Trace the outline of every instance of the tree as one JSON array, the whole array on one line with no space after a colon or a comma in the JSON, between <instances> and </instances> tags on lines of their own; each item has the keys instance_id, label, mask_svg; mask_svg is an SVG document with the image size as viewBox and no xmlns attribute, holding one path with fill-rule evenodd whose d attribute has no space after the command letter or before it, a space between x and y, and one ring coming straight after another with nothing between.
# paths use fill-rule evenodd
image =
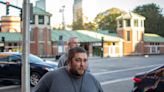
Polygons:
<instances>
[{"instance_id":1,"label":"tree","mask_svg":"<svg viewBox=\"0 0 164 92\"><path fill-rule=\"evenodd\" d=\"M160 21L161 21L161 22L159 26L159 30L160 30L159 34L164 37L164 15Z\"/></svg>"},{"instance_id":2,"label":"tree","mask_svg":"<svg viewBox=\"0 0 164 92\"><path fill-rule=\"evenodd\" d=\"M164 29L161 29L163 24L162 25L163 21L162 17L163 17L161 13L162 13L162 9L157 5L153 3L152 4L148 4L136 7L133 11L134 12L139 14L145 17L146 18L145 23L145 32L148 33L154 33L159 34L164 36L164 33L163 35L162 30L164 30Z\"/></svg>"},{"instance_id":3,"label":"tree","mask_svg":"<svg viewBox=\"0 0 164 92\"><path fill-rule=\"evenodd\" d=\"M97 26L96 23L88 22L90 23L84 23L84 30L97 30Z\"/></svg>"},{"instance_id":4,"label":"tree","mask_svg":"<svg viewBox=\"0 0 164 92\"><path fill-rule=\"evenodd\" d=\"M73 22L73 27L72 25L73 29L74 30L83 30L84 29L83 25L83 21L82 18L77 18L79 19L75 22Z\"/></svg>"},{"instance_id":5,"label":"tree","mask_svg":"<svg viewBox=\"0 0 164 92\"><path fill-rule=\"evenodd\" d=\"M99 29L104 30L116 30L117 25L116 20L117 17L121 15L121 13L125 12L120 10L121 9L116 8L112 8L105 11L106 12L99 13L96 17L94 21L97 23Z\"/></svg>"}]
</instances>

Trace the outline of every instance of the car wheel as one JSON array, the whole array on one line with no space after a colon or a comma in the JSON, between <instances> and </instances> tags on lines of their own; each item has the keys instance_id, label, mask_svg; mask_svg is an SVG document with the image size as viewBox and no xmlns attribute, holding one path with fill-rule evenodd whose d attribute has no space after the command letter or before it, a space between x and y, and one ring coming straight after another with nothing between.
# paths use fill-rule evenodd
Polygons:
<instances>
[{"instance_id":1,"label":"car wheel","mask_svg":"<svg viewBox=\"0 0 164 92\"><path fill-rule=\"evenodd\" d=\"M38 84L39 81L41 77L39 73L35 72L32 72L30 78L30 83L32 87L33 87Z\"/></svg>"}]
</instances>

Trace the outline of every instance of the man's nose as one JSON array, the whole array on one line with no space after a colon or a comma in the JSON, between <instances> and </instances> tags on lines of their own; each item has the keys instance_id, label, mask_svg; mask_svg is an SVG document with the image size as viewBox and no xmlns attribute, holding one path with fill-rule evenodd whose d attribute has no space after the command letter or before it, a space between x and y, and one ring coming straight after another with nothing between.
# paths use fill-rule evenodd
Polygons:
<instances>
[{"instance_id":1,"label":"man's nose","mask_svg":"<svg viewBox=\"0 0 164 92\"><path fill-rule=\"evenodd\" d=\"M84 66L85 64L84 60L83 62L82 60L80 63L81 66Z\"/></svg>"}]
</instances>

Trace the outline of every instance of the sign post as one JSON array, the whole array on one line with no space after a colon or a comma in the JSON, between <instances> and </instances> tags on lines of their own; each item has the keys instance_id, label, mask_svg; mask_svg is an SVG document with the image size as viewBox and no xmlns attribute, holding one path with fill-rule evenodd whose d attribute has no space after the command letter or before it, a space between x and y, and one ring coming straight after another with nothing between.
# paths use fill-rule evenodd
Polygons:
<instances>
[{"instance_id":1,"label":"sign post","mask_svg":"<svg viewBox=\"0 0 164 92\"><path fill-rule=\"evenodd\" d=\"M23 32L22 30L23 34L23 45L22 49L23 47L22 58L22 68L21 83L21 92L30 92L30 70L29 66L30 66L29 62L29 58L30 44L29 46L30 41L29 37L30 21L30 0L25 0L23 1L23 5L22 8L23 6L22 14L23 28Z\"/></svg>"}]
</instances>

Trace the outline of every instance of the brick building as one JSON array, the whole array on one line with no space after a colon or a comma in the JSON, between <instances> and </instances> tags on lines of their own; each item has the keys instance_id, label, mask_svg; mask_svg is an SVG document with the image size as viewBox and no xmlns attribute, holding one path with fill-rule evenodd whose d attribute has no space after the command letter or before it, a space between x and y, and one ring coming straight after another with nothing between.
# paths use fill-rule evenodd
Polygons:
<instances>
[{"instance_id":1,"label":"brick building","mask_svg":"<svg viewBox=\"0 0 164 92\"><path fill-rule=\"evenodd\" d=\"M134 55L155 54L164 54L164 38L156 34L152 34L144 33L144 22L145 18L144 17L137 14L131 12L129 13L125 13L118 17L117 20L117 33L111 33L107 31L101 30L103 31L91 31L83 30L71 31L51 30L50 21L51 14L39 8L34 7L34 12L33 21L31 22L30 39L30 52L39 56L49 57L50 56L55 56L59 54L60 52L59 47L59 42L60 42L59 38L62 36L64 44L63 45L63 52L67 51L67 41L70 37L75 36L79 38L81 46L85 48L86 49L89 56L95 56L114 57L119 57L129 55ZM4 46L4 51L21 51L22 49L22 35L20 30L21 29L16 26L20 26L20 21L19 17L11 16L7 16L2 18L3 19L8 20L8 23L1 23L1 27L0 38L4 37L5 39L5 43L4 43L1 38L0 43L0 48ZM4 44L5 45L1 46L3 42ZM12 25L15 24L17 25ZM102 40L103 37L103 42Z\"/></svg>"}]
</instances>

